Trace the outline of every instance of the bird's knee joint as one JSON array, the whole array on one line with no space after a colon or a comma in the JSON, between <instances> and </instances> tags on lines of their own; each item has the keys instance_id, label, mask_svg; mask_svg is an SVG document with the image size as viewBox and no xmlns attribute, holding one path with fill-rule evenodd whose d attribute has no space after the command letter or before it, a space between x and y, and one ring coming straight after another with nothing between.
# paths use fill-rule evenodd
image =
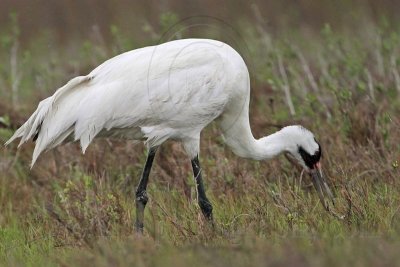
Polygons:
<instances>
[{"instance_id":1,"label":"bird's knee joint","mask_svg":"<svg viewBox=\"0 0 400 267\"><path fill-rule=\"evenodd\" d=\"M147 204L148 200L147 192L145 191L138 191L140 192L136 192L136 202L142 204L144 207Z\"/></svg>"}]
</instances>

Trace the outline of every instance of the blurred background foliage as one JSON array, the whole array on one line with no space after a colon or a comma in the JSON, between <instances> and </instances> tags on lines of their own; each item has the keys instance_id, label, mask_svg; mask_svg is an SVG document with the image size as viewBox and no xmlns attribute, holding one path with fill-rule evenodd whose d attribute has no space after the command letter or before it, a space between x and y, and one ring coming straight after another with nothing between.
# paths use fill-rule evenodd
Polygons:
<instances>
[{"instance_id":1,"label":"blurred background foliage","mask_svg":"<svg viewBox=\"0 0 400 267\"><path fill-rule=\"evenodd\" d=\"M163 32L163 27L169 27L168 20L160 23L160 17L170 12L175 13L177 17L182 18L199 15L208 15L225 21L234 26L238 27L244 21L255 24L258 14L262 17L270 33L282 34L282 29L296 29L304 31L319 32L326 23L340 31L350 31L354 33L364 30L369 23L378 24L387 19L395 25L399 22L398 13L400 6L399 1L389 0L376 1L356 0L352 1L346 0L331 1L325 0L318 1L306 0L292 1L288 0L278 1L213 1L209 0L201 1L168 0L132 1L127 0L115 1L100 0L66 1L57 1L50 3L45 0L26 1L22 0L2 0L0 11L0 28L3 32L10 23L9 15L13 13L18 14L21 31L21 42L25 45L42 34L47 33L52 36L57 45L67 45L75 40L87 39L93 32L93 27L97 26L107 42L112 36L110 28L114 26L119 28L126 37L143 41L148 39L143 34L143 28L147 23L157 32Z\"/></svg>"}]
</instances>

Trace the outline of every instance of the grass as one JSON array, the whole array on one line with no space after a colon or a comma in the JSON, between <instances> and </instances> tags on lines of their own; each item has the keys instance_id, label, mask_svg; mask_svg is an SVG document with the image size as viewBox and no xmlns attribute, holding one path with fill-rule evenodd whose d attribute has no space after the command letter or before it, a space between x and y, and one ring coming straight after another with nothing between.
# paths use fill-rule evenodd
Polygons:
<instances>
[{"instance_id":1,"label":"grass","mask_svg":"<svg viewBox=\"0 0 400 267\"><path fill-rule=\"evenodd\" d=\"M168 142L160 148L151 177L148 192L150 199L145 211L145 235L140 237L133 232L134 212L134 192L145 158L144 146L116 140L97 140L89 148L85 155L81 155L77 144L67 144L43 155L33 169L28 169L34 144L28 144L18 151L15 144L0 150L0 265L17 266L169 266L286 266L290 265L303 266L399 266L400 230L400 185L398 179L400 172L400 126L399 31L390 21L376 22L372 20L363 29L359 24L342 31L329 24L310 31L285 27L278 33L271 34L255 16L255 20L246 17L235 26L243 38L236 37L234 44L246 58L252 75L251 124L256 137L275 132L279 126L300 123L315 132L323 148L323 167L336 196L335 212L346 217L341 220L324 210L309 179L296 170L282 157L266 162L258 162L238 158L223 144L217 124L212 124L202 132L201 159L208 196L214 205L215 230L205 222L198 207L189 161L178 143ZM0 64L0 94L0 142L4 143L37 105L38 101L47 96L71 77L86 73L105 59L122 51L156 42L158 37L180 18L175 13L161 15L158 28L144 28L143 40L132 39L115 25L110 30L110 38L100 43L93 39L77 40L66 47L57 46L46 49L47 34L39 35L22 46L18 45L20 37L16 15L10 16L11 28L2 35L1 62L13 62L12 70L7 63ZM181 24L181 37L204 36L223 39L228 37L222 32L214 32L209 28L191 32ZM284 89L290 89L290 99L284 94ZM288 102L293 102L294 111L289 109Z\"/></svg>"}]
</instances>

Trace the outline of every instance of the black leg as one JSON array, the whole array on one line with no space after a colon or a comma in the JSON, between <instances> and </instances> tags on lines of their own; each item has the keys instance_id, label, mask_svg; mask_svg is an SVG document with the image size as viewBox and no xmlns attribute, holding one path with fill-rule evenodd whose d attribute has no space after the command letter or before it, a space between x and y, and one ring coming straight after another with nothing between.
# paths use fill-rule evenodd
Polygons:
<instances>
[{"instance_id":1,"label":"black leg","mask_svg":"<svg viewBox=\"0 0 400 267\"><path fill-rule=\"evenodd\" d=\"M136 191L136 231L142 233L144 224L143 225L144 217L144 210L146 205L148 201L148 197L146 191L147 186L149 178L149 176L153 161L156 153L157 147L153 147L155 148L150 148L145 165L139 184Z\"/></svg>"},{"instance_id":2,"label":"black leg","mask_svg":"<svg viewBox=\"0 0 400 267\"><path fill-rule=\"evenodd\" d=\"M210 202L207 198L205 192L204 185L202 180L201 169L198 157L197 155L195 158L191 160L192 167L197 189L198 197L198 202L203 214L205 218L211 221L213 220L212 211L212 206Z\"/></svg>"}]
</instances>

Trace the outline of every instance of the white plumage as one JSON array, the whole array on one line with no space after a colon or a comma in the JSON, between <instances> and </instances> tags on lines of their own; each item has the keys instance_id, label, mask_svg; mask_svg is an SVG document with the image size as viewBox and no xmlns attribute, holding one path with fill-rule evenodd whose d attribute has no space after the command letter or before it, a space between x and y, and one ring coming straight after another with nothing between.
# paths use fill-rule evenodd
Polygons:
<instances>
[{"instance_id":1,"label":"white plumage","mask_svg":"<svg viewBox=\"0 0 400 267\"><path fill-rule=\"evenodd\" d=\"M157 146L169 139L180 140L191 158L198 154L200 133L203 128L217 117L221 116L220 122L225 140L235 153L243 157L258 159L269 158L283 151L296 150L291 139L283 138L282 134L276 134L256 140L251 133L248 116L248 108L250 95L249 74L245 63L239 54L227 44L218 41L205 39L185 39L154 46L138 49L121 54L104 62L87 75L74 78L56 91L54 95L41 101L37 109L24 125L20 127L6 144L21 136L20 145L38 134L32 161L32 166L43 151L53 148L71 136L76 141L80 141L83 153L96 136L106 137L110 136L136 140L146 140L149 147ZM309 142L304 142L305 149L312 155L318 148L311 133L300 127L292 127L285 130L288 136L295 134L297 138L308 137Z\"/></svg>"},{"instance_id":2,"label":"white plumage","mask_svg":"<svg viewBox=\"0 0 400 267\"><path fill-rule=\"evenodd\" d=\"M245 64L240 68L231 64L223 65L231 60L241 61L241 57L228 46L220 42L208 40L182 40L126 52L103 63L86 76L77 77L72 79L52 96L42 101L29 119L6 144L21 136L20 145L33 137L40 130L33 155L32 166L41 152L59 144L72 134L75 141L80 140L83 153L95 136L118 136L130 139L147 139L149 146L158 145L170 138L182 140L191 153L195 153L201 129L219 115L228 101L230 92L226 89L236 80L227 80L226 71L232 73L227 77L247 75Z\"/></svg>"},{"instance_id":3,"label":"white plumage","mask_svg":"<svg viewBox=\"0 0 400 267\"><path fill-rule=\"evenodd\" d=\"M212 218L212 207L205 195L197 156L199 152L200 133L204 127L217 118L226 142L237 155L258 160L267 159L287 151L295 161L312 174L314 183L323 202L322 193L334 198L320 172L321 150L312 133L301 126L288 126L273 134L259 139L253 137L249 122L250 83L248 70L242 57L230 46L219 41L203 39L185 39L129 51L106 61L87 75L74 78L48 98L40 102L38 107L25 124L20 127L6 144L8 144L17 138L21 138L20 145L30 139L37 139L32 160L32 166L43 151L50 149L65 141L80 141L83 153L95 137L116 137L134 140L144 140L151 149L136 195L138 215L137 225L139 229L143 229L143 211L147 201L146 188L149 174L156 148L168 139L179 140L192 160L192 165L199 193L199 203L206 218Z\"/></svg>"}]
</instances>

